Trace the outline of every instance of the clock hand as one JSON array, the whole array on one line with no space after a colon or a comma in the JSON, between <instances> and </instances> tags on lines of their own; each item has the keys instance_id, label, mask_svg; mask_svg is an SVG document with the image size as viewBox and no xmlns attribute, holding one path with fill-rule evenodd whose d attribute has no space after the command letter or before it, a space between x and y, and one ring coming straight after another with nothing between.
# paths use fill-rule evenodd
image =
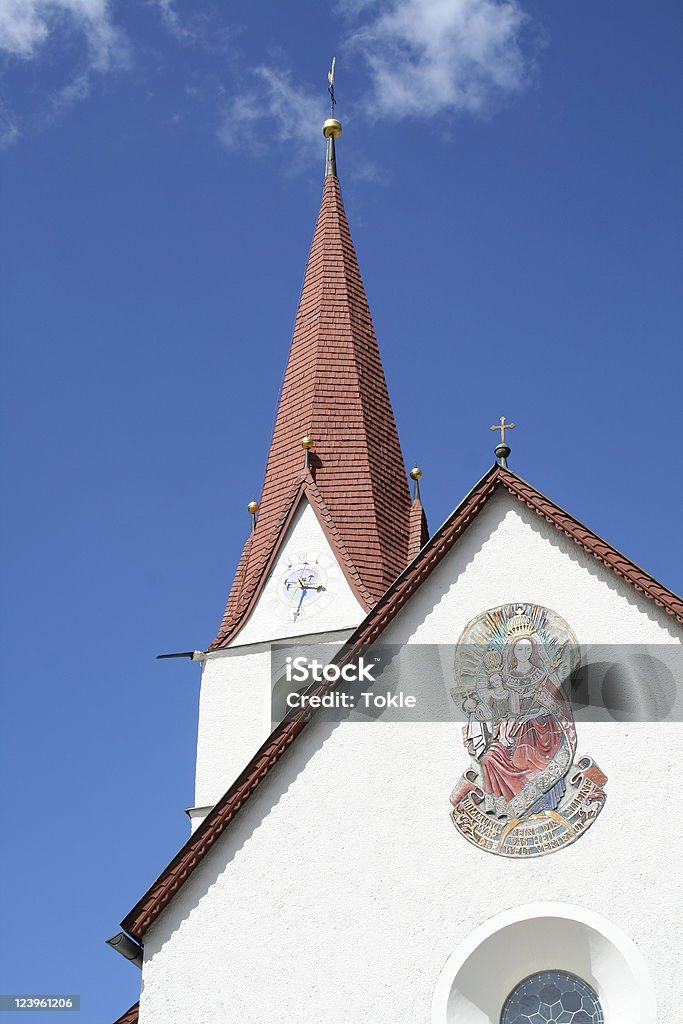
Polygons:
<instances>
[{"instance_id":1,"label":"clock hand","mask_svg":"<svg viewBox=\"0 0 683 1024\"><path fill-rule=\"evenodd\" d=\"M322 583L305 582L302 578L298 578L298 582L304 590L311 589L318 590L325 589Z\"/></svg>"},{"instance_id":2,"label":"clock hand","mask_svg":"<svg viewBox=\"0 0 683 1024\"><path fill-rule=\"evenodd\" d=\"M297 588L295 585L293 589L292 595L288 604L291 608L291 606L297 594ZM300 579L298 582L301 583Z\"/></svg>"},{"instance_id":3,"label":"clock hand","mask_svg":"<svg viewBox=\"0 0 683 1024\"><path fill-rule=\"evenodd\" d=\"M303 587L298 605L294 611L294 617L297 618L301 610L302 605L305 594L305 590Z\"/></svg>"}]
</instances>

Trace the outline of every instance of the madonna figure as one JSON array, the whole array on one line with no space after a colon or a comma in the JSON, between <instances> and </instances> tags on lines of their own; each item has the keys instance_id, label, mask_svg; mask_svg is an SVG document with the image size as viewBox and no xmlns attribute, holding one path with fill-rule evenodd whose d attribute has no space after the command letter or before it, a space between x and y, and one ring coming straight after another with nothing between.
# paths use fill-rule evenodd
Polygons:
<instances>
[{"instance_id":1,"label":"madonna figure","mask_svg":"<svg viewBox=\"0 0 683 1024\"><path fill-rule=\"evenodd\" d=\"M502 666L494 681L494 711L500 715L502 689L507 692L508 715L495 723L485 749L479 754L486 810L496 816L517 819L527 814L556 809L565 792L564 778L574 758L576 741L572 712L545 646L536 632L532 620L519 609L508 622L502 652Z\"/></svg>"}]
</instances>

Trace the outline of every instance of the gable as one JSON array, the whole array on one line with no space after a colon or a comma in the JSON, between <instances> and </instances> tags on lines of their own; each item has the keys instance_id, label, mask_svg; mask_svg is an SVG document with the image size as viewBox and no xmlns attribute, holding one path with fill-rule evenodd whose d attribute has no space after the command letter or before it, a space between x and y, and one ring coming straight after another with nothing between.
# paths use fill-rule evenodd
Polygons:
<instances>
[{"instance_id":1,"label":"gable","mask_svg":"<svg viewBox=\"0 0 683 1024\"><path fill-rule=\"evenodd\" d=\"M548 607L570 623L580 643L665 643L681 634L672 618L631 585L500 486L464 534L435 567L380 636L383 644L455 644L468 622L485 609L508 603L527 603Z\"/></svg>"},{"instance_id":2,"label":"gable","mask_svg":"<svg viewBox=\"0 0 683 1024\"><path fill-rule=\"evenodd\" d=\"M563 570L559 576L569 579L579 569L584 586L589 576L599 574L600 599L614 589L620 612L626 613L627 605L636 604L644 639L652 624L652 636L673 641L681 635L678 626L683 623L683 601L538 491L508 471L494 465L391 586L352 635L337 661L349 661L359 646L375 642L397 618L396 630L401 628L417 643L418 627L432 620L420 607L420 600L407 604L436 572L433 588L422 591L421 602L438 609L446 593L453 595L453 577L465 576L465 570L480 548L489 564L488 577L492 585L514 569L517 584L540 586L544 578L550 586L552 579L543 566L545 557L553 557L551 549L556 546ZM276 728L190 839L124 920L123 927L136 938L141 938L239 813L246 802L304 730L315 713L308 709L292 713ZM458 635L447 617L442 617L437 631L449 630L449 637L444 642L454 642ZM509 532L525 538L518 553L512 557ZM582 587L575 589L576 609L585 599ZM460 549L459 561L445 560L457 545ZM531 555L537 575L535 583L527 569ZM511 600L532 600L531 594L513 594ZM488 604L501 604L496 589L496 598ZM484 544L485 537L493 538L492 544ZM404 628L399 616L405 610ZM481 518L488 505L490 515ZM479 522L479 533L472 528Z\"/></svg>"},{"instance_id":3,"label":"gable","mask_svg":"<svg viewBox=\"0 0 683 1024\"><path fill-rule=\"evenodd\" d=\"M365 615L365 611L353 592L336 554L308 498L304 495L298 505L291 522L275 554L270 570L257 599L245 623L231 643L232 647L289 637L301 636L355 627ZM311 609L304 609L305 614L295 619L286 601L282 601L278 595L278 580L286 571L289 564L296 568L303 558L307 558L314 562L321 557L327 569L326 579L329 589L323 596L324 608L313 605Z\"/></svg>"},{"instance_id":4,"label":"gable","mask_svg":"<svg viewBox=\"0 0 683 1024\"><path fill-rule=\"evenodd\" d=\"M414 593L432 573L455 544L460 542L478 516L501 487L587 553L593 561L603 565L679 623L683 625L683 600L534 488L511 472L495 465L470 492L370 612L351 639L357 645L374 642Z\"/></svg>"}]
</instances>

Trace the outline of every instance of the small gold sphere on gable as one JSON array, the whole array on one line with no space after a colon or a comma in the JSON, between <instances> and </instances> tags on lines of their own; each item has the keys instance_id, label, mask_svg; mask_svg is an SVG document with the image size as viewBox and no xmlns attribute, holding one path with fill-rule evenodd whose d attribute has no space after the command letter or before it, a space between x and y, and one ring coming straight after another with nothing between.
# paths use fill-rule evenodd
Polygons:
<instances>
[{"instance_id":1,"label":"small gold sphere on gable","mask_svg":"<svg viewBox=\"0 0 683 1024\"><path fill-rule=\"evenodd\" d=\"M254 515L258 512L260 507L258 503L254 499L248 503L247 508L248 512L252 515Z\"/></svg>"},{"instance_id":2,"label":"small gold sphere on gable","mask_svg":"<svg viewBox=\"0 0 683 1024\"><path fill-rule=\"evenodd\" d=\"M301 443L301 447L306 450L310 450L314 444L314 439L309 435L307 435L302 438Z\"/></svg>"},{"instance_id":3,"label":"small gold sphere on gable","mask_svg":"<svg viewBox=\"0 0 683 1024\"><path fill-rule=\"evenodd\" d=\"M410 472L410 476L413 480L418 481L422 478L423 474L421 469L415 465Z\"/></svg>"}]
</instances>

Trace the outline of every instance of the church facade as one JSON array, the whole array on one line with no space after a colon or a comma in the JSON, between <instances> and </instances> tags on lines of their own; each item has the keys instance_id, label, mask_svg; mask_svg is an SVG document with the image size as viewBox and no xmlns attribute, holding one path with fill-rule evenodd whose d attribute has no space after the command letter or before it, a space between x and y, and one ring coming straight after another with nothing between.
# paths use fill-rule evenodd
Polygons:
<instances>
[{"instance_id":1,"label":"church facade","mask_svg":"<svg viewBox=\"0 0 683 1024\"><path fill-rule=\"evenodd\" d=\"M372 322L341 198L334 146L342 126L329 119L324 186L261 493L217 636L207 650L193 654L202 670L194 800L189 840L127 916L112 944L142 968L141 998L116 1024L258 1024L266 1020L458 1024L646 1024L678 1018L683 997L677 938L681 889L676 864L683 831L681 802L671 796L658 805L654 791L674 792L683 728L677 721L675 657L683 638L683 601L508 468L504 431L495 463L430 538L415 467L411 495ZM619 714L585 674L590 659L629 705L634 712Z\"/></svg>"}]
</instances>

